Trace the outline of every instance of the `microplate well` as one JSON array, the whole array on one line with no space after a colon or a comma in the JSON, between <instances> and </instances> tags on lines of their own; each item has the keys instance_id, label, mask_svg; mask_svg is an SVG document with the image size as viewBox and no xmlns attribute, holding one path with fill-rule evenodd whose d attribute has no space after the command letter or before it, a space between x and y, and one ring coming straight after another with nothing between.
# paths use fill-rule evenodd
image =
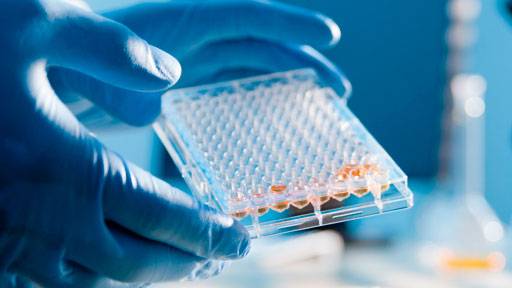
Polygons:
<instances>
[{"instance_id":1,"label":"microplate well","mask_svg":"<svg viewBox=\"0 0 512 288\"><path fill-rule=\"evenodd\" d=\"M252 237L271 235L345 221L407 208L413 206L413 196L407 185L407 177L346 106L346 98L349 88L343 98L321 82L312 69L301 69L215 84L169 91L162 98L162 114L154 124L154 128L196 197L234 217L247 227Z\"/></svg>"}]
</instances>

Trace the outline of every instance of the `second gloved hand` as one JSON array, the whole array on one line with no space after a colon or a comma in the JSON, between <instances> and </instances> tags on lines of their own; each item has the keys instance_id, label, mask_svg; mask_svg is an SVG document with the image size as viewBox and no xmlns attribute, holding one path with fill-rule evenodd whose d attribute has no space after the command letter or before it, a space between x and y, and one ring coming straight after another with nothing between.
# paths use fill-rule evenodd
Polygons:
<instances>
[{"instance_id":1,"label":"second gloved hand","mask_svg":"<svg viewBox=\"0 0 512 288\"><path fill-rule=\"evenodd\" d=\"M220 272L225 265L225 260L241 258L248 252L250 240L246 229L230 217L211 208L126 161L100 143L73 115L59 99L47 77L47 69L64 69L126 91L155 91L165 89L177 82L181 72L181 66L172 56L146 42L122 24L60 1L8 1L1 1L0 49L2 92L0 102L0 281L6 280L8 285L25 285L20 276L44 287L125 287L123 282L140 283L161 281L205 278ZM101 103L107 111L135 111L127 104L136 106L147 115L158 115L159 107L150 105L161 98L140 93L124 102L122 95L112 99L102 93L80 94Z\"/></svg>"},{"instance_id":2,"label":"second gloved hand","mask_svg":"<svg viewBox=\"0 0 512 288\"><path fill-rule=\"evenodd\" d=\"M341 33L337 25L329 18L316 12L276 2L264 1L247 1L218 0L214 1L174 1L159 3L147 3L106 13L105 16L123 23L150 43L171 54L179 60L183 68L182 76L175 87L184 87L266 73L277 72L306 67L314 68L328 85L335 88L340 95L347 93L343 84L343 72L314 48L328 48L337 44ZM60 96L66 101L72 101L78 95L84 95L111 114L124 121L136 125L144 125L152 122L160 110L160 92L151 97L146 93L138 93L108 85L79 73L65 69L49 69L50 80ZM89 109L78 115L79 119L88 119L92 113ZM145 101L144 105L137 105L142 97Z\"/></svg>"},{"instance_id":3,"label":"second gloved hand","mask_svg":"<svg viewBox=\"0 0 512 288\"><path fill-rule=\"evenodd\" d=\"M167 52L179 59L184 68L181 87L248 75L313 66L329 84L342 90L342 72L314 49L335 45L339 37L339 29L330 19L313 12L281 4L262 1L212 1L145 4L105 14L115 21L58 1L4 1L0 6L4 17L0 33L2 43L0 75L4 84L0 110L0 273L16 273L43 286L58 287L116 286L126 282L146 282L204 278L219 272L224 265L223 259L236 259L246 254L249 248L249 238L246 230L237 222L134 166L106 148L78 122L59 99L86 98L111 115L132 125L150 124L160 112L160 91L174 85L181 73L180 64ZM82 120L87 111L77 116ZM135 34L145 38L152 46Z\"/></svg>"}]
</instances>

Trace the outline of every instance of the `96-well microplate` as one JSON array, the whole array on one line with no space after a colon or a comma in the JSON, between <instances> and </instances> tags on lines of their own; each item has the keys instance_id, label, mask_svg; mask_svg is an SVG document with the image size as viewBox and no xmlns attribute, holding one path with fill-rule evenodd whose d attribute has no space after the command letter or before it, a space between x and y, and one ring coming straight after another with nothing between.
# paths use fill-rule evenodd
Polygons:
<instances>
[{"instance_id":1,"label":"96-well microplate","mask_svg":"<svg viewBox=\"0 0 512 288\"><path fill-rule=\"evenodd\" d=\"M276 234L355 219L411 207L413 203L413 196L407 185L407 177L350 111L346 105L346 98L338 96L332 89L323 85L312 69L302 69L204 86L167 91L162 100L162 114L154 125L155 130L171 155L194 194L206 203L231 215L247 227L253 237Z\"/></svg>"}]
</instances>

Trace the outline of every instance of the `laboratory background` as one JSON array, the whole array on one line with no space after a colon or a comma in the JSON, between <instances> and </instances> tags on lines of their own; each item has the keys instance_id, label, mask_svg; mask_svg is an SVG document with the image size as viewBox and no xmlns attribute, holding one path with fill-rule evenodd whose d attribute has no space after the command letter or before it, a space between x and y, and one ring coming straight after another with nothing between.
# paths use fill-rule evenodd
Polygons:
<instances>
[{"instance_id":1,"label":"laboratory background","mask_svg":"<svg viewBox=\"0 0 512 288\"><path fill-rule=\"evenodd\" d=\"M406 210L307 230L253 240L251 252L243 260L234 260L222 274L209 279L190 282L153 284L149 287L347 287L440 287L512 287L512 14L508 16L504 1L482 0L396 0L390 1L368 0L351 1L347 0L287 0L282 2L312 9L328 15L341 27L341 38L337 47L320 51L343 70L351 83L353 90L347 105L408 176L408 186L414 194L414 206ZM102 119L88 122L92 131L107 147L174 186L189 191L178 170L151 126L139 127L118 124L101 127ZM97 13L142 2L131 0L87 0L90 7Z\"/></svg>"},{"instance_id":2,"label":"laboratory background","mask_svg":"<svg viewBox=\"0 0 512 288\"><path fill-rule=\"evenodd\" d=\"M415 194L415 206L407 211L349 222L313 232L276 236L254 241L253 250L247 259L235 262L223 275L198 283L160 284L153 287L512 287L512 232L510 228L512 196L512 94L512 28L500 11L499 3L495 1L463 0L439 1L381 1L375 0L353 1L285 1L320 11L331 17L340 25L342 36L337 47L324 51L325 55L341 67L352 83L353 94L347 104L409 177L410 188ZM108 145L129 159L178 186L187 189L172 162L151 127L118 131L98 131L98 136ZM100 11L111 7L127 5L127 1L89 1L92 7Z\"/></svg>"}]
</instances>

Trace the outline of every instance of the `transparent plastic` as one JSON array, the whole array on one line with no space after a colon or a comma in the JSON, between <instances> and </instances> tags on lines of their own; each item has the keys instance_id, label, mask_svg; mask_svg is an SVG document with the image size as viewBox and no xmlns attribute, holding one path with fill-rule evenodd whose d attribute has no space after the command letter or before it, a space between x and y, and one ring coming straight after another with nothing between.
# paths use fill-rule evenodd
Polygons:
<instances>
[{"instance_id":1,"label":"transparent plastic","mask_svg":"<svg viewBox=\"0 0 512 288\"><path fill-rule=\"evenodd\" d=\"M162 114L154 125L155 130L169 152L194 194L204 202L229 214L246 226L253 237L269 235L304 229L403 209L413 206L413 196L407 185L407 177L362 125L346 106L346 97L350 92L349 85L343 97L338 96L332 89L323 85L312 69L302 69L204 86L168 91L163 97Z\"/></svg>"}]
</instances>

